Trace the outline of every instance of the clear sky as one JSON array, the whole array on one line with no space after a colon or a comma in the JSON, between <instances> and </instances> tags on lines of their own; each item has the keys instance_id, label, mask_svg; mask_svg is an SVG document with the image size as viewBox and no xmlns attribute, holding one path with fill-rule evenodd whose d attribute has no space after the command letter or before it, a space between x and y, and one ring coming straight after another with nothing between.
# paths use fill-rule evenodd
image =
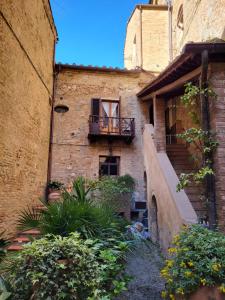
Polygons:
<instances>
[{"instance_id":1,"label":"clear sky","mask_svg":"<svg viewBox=\"0 0 225 300\"><path fill-rule=\"evenodd\" d=\"M62 0L51 0L51 4L59 38L56 50L56 62L103 66L123 67L123 52L127 21L133 10L136 4L144 3L148 3L148 0Z\"/></svg>"}]
</instances>

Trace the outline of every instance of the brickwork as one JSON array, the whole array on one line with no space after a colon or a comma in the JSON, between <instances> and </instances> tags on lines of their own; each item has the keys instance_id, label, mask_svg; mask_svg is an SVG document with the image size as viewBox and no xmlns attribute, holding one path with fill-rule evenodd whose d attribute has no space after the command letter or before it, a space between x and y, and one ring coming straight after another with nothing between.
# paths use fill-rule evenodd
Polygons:
<instances>
[{"instance_id":1,"label":"brickwork","mask_svg":"<svg viewBox=\"0 0 225 300\"><path fill-rule=\"evenodd\" d=\"M9 234L15 231L15 221L18 217L18 211L22 208L35 201L42 194L46 183L48 158L50 119L51 106L48 100L52 97L53 75L53 57L56 34L53 24L53 20L49 19L51 14L47 1L20 1L2 0L0 6L1 10L0 19L0 30L1 34L0 53L0 91L1 93L0 128L0 229L6 229Z\"/></svg>"},{"instance_id":2,"label":"brickwork","mask_svg":"<svg viewBox=\"0 0 225 300\"><path fill-rule=\"evenodd\" d=\"M81 175L90 178L97 179L99 176L99 156L104 156L111 155L120 157L120 175L129 174L136 180L136 189L135 198L139 201L145 200L144 179L144 172L142 148L142 133L143 127L146 122L147 110L147 105L141 105L135 96L140 87L145 85L152 75L148 73L138 72L126 72L104 71L100 69L93 71L70 69L65 68L60 71L57 81L56 100L55 105L62 104L69 106L69 111L65 113L54 113L54 132L53 149L52 172L52 179L56 179L68 184L76 177ZM92 144L88 139L88 131L89 133L88 119L91 112L91 98L114 99L120 99L120 113L121 117L130 117L135 119L136 136L132 143L128 145L123 141L114 141L111 145L105 140L98 140Z\"/></svg>"},{"instance_id":3,"label":"brickwork","mask_svg":"<svg viewBox=\"0 0 225 300\"><path fill-rule=\"evenodd\" d=\"M213 64L211 68L211 72L210 82L214 90L217 95L217 99L212 101L211 108L211 122L212 130L216 132L216 138L219 144L214 157L214 168L216 172L216 188L217 210L218 222L219 228L225 231L225 169L225 117L224 119L225 113L225 64Z\"/></svg>"},{"instance_id":4,"label":"brickwork","mask_svg":"<svg viewBox=\"0 0 225 300\"><path fill-rule=\"evenodd\" d=\"M155 133L157 133L155 136L156 143L156 147L158 152L166 152L166 142L165 123L165 100L163 99L159 99L155 97L154 100L154 107L155 123L154 130L155 128Z\"/></svg>"}]
</instances>

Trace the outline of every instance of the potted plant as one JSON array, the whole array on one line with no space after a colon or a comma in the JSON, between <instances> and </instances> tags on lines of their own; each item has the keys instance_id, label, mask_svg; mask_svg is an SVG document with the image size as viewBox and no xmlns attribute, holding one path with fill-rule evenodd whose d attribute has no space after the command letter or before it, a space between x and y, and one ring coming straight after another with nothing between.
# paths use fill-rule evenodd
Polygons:
<instances>
[{"instance_id":1,"label":"potted plant","mask_svg":"<svg viewBox=\"0 0 225 300\"><path fill-rule=\"evenodd\" d=\"M188 227L184 227L180 234L175 237L173 242L174 246L168 250L169 254L169 258L161 271L161 275L166 279L166 289L162 293L162 297L165 299L178 300L206 300L210 299L219 300L225 299L225 236L221 233L209 230L200 225L195 225Z\"/></svg>"},{"instance_id":2,"label":"potted plant","mask_svg":"<svg viewBox=\"0 0 225 300\"><path fill-rule=\"evenodd\" d=\"M48 201L50 202L54 202L60 199L61 195L61 191L63 187L63 183L62 183L58 181L50 181L48 184Z\"/></svg>"}]
</instances>

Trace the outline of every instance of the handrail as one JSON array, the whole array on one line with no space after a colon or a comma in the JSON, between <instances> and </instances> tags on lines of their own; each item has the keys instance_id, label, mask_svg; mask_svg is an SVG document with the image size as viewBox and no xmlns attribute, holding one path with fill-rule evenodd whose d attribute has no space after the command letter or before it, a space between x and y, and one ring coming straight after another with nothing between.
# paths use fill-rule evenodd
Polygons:
<instances>
[{"instance_id":1,"label":"handrail","mask_svg":"<svg viewBox=\"0 0 225 300\"><path fill-rule=\"evenodd\" d=\"M135 135L135 119L133 118L108 117L104 117L96 115L90 115L89 118L89 135L114 135L123 136L134 137Z\"/></svg>"}]
</instances>

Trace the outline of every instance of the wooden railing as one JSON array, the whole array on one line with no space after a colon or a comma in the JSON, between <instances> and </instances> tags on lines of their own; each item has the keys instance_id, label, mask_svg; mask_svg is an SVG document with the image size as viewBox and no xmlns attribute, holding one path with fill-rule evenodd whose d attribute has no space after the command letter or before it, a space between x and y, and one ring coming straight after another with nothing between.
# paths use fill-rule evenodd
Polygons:
<instances>
[{"instance_id":1,"label":"wooden railing","mask_svg":"<svg viewBox=\"0 0 225 300\"><path fill-rule=\"evenodd\" d=\"M133 138L135 135L135 119L133 118L129 118L107 117L102 117L95 115L90 115L89 118L89 135L99 136L100 135L109 135L114 136L129 137Z\"/></svg>"}]
</instances>

